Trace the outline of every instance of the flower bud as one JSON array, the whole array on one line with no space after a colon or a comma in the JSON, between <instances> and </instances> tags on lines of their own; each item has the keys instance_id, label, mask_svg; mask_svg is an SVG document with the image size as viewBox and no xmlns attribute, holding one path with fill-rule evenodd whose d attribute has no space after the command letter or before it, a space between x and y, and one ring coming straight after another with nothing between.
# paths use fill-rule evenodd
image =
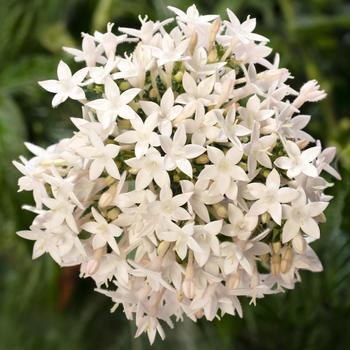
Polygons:
<instances>
[{"instance_id":1,"label":"flower bud","mask_svg":"<svg viewBox=\"0 0 350 350\"><path fill-rule=\"evenodd\" d=\"M183 293L187 298L192 299L193 299L195 291L194 282L193 283L193 278L185 278L183 284L182 283Z\"/></svg>"},{"instance_id":2,"label":"flower bud","mask_svg":"<svg viewBox=\"0 0 350 350\"><path fill-rule=\"evenodd\" d=\"M272 275L278 275L280 273L280 269L281 257L279 254L273 254L271 260L271 271Z\"/></svg>"},{"instance_id":3,"label":"flower bud","mask_svg":"<svg viewBox=\"0 0 350 350\"><path fill-rule=\"evenodd\" d=\"M98 204L100 208L104 208L109 206L113 204L112 203L116 193L116 186L114 183L108 190L102 194L99 200Z\"/></svg>"},{"instance_id":4,"label":"flower bud","mask_svg":"<svg viewBox=\"0 0 350 350\"><path fill-rule=\"evenodd\" d=\"M176 82L182 82L183 77L183 73L182 71L178 71L175 75L174 78Z\"/></svg>"},{"instance_id":5,"label":"flower bud","mask_svg":"<svg viewBox=\"0 0 350 350\"><path fill-rule=\"evenodd\" d=\"M290 268L293 260L293 250L291 247L287 247L287 248L283 253L281 262L280 267L280 269L282 273L286 273Z\"/></svg>"},{"instance_id":6,"label":"flower bud","mask_svg":"<svg viewBox=\"0 0 350 350\"><path fill-rule=\"evenodd\" d=\"M303 238L301 234L297 234L292 240L292 245L296 253L301 254L302 254L305 252L306 246L306 242L304 238Z\"/></svg>"},{"instance_id":7,"label":"flower bud","mask_svg":"<svg viewBox=\"0 0 350 350\"><path fill-rule=\"evenodd\" d=\"M281 249L281 242L279 241L275 242L273 242L272 245L272 249L274 254L279 254Z\"/></svg>"},{"instance_id":8,"label":"flower bud","mask_svg":"<svg viewBox=\"0 0 350 350\"><path fill-rule=\"evenodd\" d=\"M271 219L271 217L269 213L267 212L263 213L260 217L261 218L261 222L264 224L268 223Z\"/></svg>"},{"instance_id":9,"label":"flower bud","mask_svg":"<svg viewBox=\"0 0 350 350\"><path fill-rule=\"evenodd\" d=\"M227 282L227 287L230 289L235 289L239 286L240 280L240 274L238 270L237 272L233 273L230 274L228 279Z\"/></svg>"},{"instance_id":10,"label":"flower bud","mask_svg":"<svg viewBox=\"0 0 350 350\"><path fill-rule=\"evenodd\" d=\"M207 164L209 161L209 159L207 155L206 154L202 154L202 155L196 158L195 161L196 164Z\"/></svg>"},{"instance_id":11,"label":"flower bud","mask_svg":"<svg viewBox=\"0 0 350 350\"><path fill-rule=\"evenodd\" d=\"M215 212L219 218L224 219L222 218L227 218L228 216L227 208L224 205L220 204L214 204L213 207Z\"/></svg>"},{"instance_id":12,"label":"flower bud","mask_svg":"<svg viewBox=\"0 0 350 350\"><path fill-rule=\"evenodd\" d=\"M120 213L120 210L116 207L112 209L107 212L107 218L108 220L113 221L117 219Z\"/></svg>"}]
</instances>

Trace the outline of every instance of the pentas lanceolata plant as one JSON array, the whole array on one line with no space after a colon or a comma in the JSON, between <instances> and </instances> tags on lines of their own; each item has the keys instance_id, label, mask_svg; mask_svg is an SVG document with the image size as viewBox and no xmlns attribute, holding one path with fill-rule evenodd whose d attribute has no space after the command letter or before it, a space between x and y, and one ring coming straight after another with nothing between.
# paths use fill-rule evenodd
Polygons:
<instances>
[{"instance_id":1,"label":"pentas lanceolata plant","mask_svg":"<svg viewBox=\"0 0 350 350\"><path fill-rule=\"evenodd\" d=\"M146 331L152 344L157 332L164 338L163 322L171 326L185 315L194 321L202 317L211 320L225 314L243 316L239 296L248 296L252 303L265 295L293 288L300 279L299 269L320 271L323 267L309 244L320 237L319 223L326 221L323 213L331 197L323 193L331 184L320 175L327 172L339 179L338 173L329 165L335 155L335 148L321 149L321 144L303 130L311 116L301 114L300 109L305 102L316 102L327 96L313 79L296 91L286 83L291 77L287 69L279 67L278 54L272 63L266 58L271 52L265 37L254 33L255 19L247 18L243 23L228 9L228 21L214 15L200 16L194 4L185 12L169 6L177 18L156 22L140 17L141 29L118 28L119 34L113 34L113 24L108 24L106 33L83 34L82 49L64 48L75 60L87 65L73 74L67 64L61 61L57 70L58 79L38 82L43 88L54 94L51 106L56 107L69 98L82 103L82 118L71 118L76 130L73 135L46 149L27 143L28 149L35 155L30 161L22 157L14 164L23 175L19 181L20 190L32 191L36 206L26 208L37 214L29 230L17 232L20 236L34 241L33 259L47 252L61 266L80 265L81 277L93 277L98 291L110 297L117 307L121 304L127 318L136 320L137 336ZM131 43L134 47L131 53L119 53L121 43Z\"/></svg>"}]
</instances>

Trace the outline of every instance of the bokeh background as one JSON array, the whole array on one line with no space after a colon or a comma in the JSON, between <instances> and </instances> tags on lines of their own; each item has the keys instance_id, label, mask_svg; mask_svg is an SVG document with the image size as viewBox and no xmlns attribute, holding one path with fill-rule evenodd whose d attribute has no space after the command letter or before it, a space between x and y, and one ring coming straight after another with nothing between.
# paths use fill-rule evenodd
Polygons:
<instances>
[{"instance_id":1,"label":"bokeh background","mask_svg":"<svg viewBox=\"0 0 350 350\"><path fill-rule=\"evenodd\" d=\"M19 175L10 162L21 154L29 156L23 145L24 140L46 146L71 133L69 117L81 114L78 104L67 102L53 111L50 107L52 96L37 85L36 81L55 77L57 63L62 58L74 65L61 49L62 46L80 46L80 32L104 31L107 21L113 21L118 26L139 26L137 14L149 14L151 19L160 19L169 15L166 6L170 4L184 9L191 5L192 1L127 0L0 0L0 349L20 350L35 349L67 350L150 349L146 336L134 340L135 326L125 319L122 310L109 314L110 300L92 291L92 281L78 279L78 271L73 268L61 270L46 256L32 262L31 257L32 244L16 236L15 231L29 226L33 216L20 209L23 204L31 201L30 196L17 192L17 180ZM202 13L218 13L224 16L226 7L233 9L242 20L249 14L258 18L257 32L271 38L270 46L281 54L282 66L289 68L295 78L292 83L293 88L299 88L305 80L316 78L328 93L328 98L320 104L308 106L303 112L314 115L308 130L325 145L335 145L338 149L338 166L343 179L328 192L336 197L327 211L328 222L322 226L322 239L313 246L324 264L324 273L302 273L303 282L293 290L279 296L271 296L259 301L257 307L249 307L247 299L243 301L245 318L224 317L221 321L192 323L187 321L177 324L175 330L167 330L167 339L163 342L157 340L153 349L249 349L350 349L350 131L350 3L344 0L208 0L195 2Z\"/></svg>"}]
</instances>

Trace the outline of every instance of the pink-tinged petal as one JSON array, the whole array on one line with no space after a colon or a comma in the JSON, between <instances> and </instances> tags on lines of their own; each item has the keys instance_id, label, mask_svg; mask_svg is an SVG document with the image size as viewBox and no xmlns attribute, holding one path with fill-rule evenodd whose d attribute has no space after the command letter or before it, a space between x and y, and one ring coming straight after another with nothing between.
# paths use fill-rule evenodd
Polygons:
<instances>
[{"instance_id":1,"label":"pink-tinged petal","mask_svg":"<svg viewBox=\"0 0 350 350\"><path fill-rule=\"evenodd\" d=\"M271 216L274 221L279 225L281 225L282 211L282 206L278 203L276 202L269 205L268 214L269 212Z\"/></svg>"},{"instance_id":2,"label":"pink-tinged petal","mask_svg":"<svg viewBox=\"0 0 350 350\"><path fill-rule=\"evenodd\" d=\"M61 91L62 86L60 82L56 80L47 80L45 81L39 81L38 84L47 91L54 93Z\"/></svg>"},{"instance_id":3,"label":"pink-tinged petal","mask_svg":"<svg viewBox=\"0 0 350 350\"><path fill-rule=\"evenodd\" d=\"M69 67L65 62L61 61L60 61L57 68L57 74L58 78L60 81L65 80L69 80L72 76L71 71Z\"/></svg>"},{"instance_id":4,"label":"pink-tinged petal","mask_svg":"<svg viewBox=\"0 0 350 350\"><path fill-rule=\"evenodd\" d=\"M123 133L116 138L116 141L122 143L128 143L126 144L132 143L136 143L138 139L138 135L137 132L132 130L133 131L127 131Z\"/></svg>"},{"instance_id":5,"label":"pink-tinged petal","mask_svg":"<svg viewBox=\"0 0 350 350\"><path fill-rule=\"evenodd\" d=\"M310 148L302 152L301 157L305 162L310 162L314 160L320 153L321 149L319 146L315 146L315 147Z\"/></svg>"},{"instance_id":6,"label":"pink-tinged petal","mask_svg":"<svg viewBox=\"0 0 350 350\"><path fill-rule=\"evenodd\" d=\"M96 180L102 173L104 169L104 164L101 160L95 159L97 160L93 160L90 166L89 173L90 180Z\"/></svg>"},{"instance_id":7,"label":"pink-tinged petal","mask_svg":"<svg viewBox=\"0 0 350 350\"><path fill-rule=\"evenodd\" d=\"M118 114L121 118L126 119L132 120L133 119L137 117L137 113L129 106L127 105L125 105L118 108Z\"/></svg>"},{"instance_id":8,"label":"pink-tinged petal","mask_svg":"<svg viewBox=\"0 0 350 350\"><path fill-rule=\"evenodd\" d=\"M311 217L314 217L320 215L327 207L329 203L327 202L314 202L306 205L306 209Z\"/></svg>"},{"instance_id":9,"label":"pink-tinged petal","mask_svg":"<svg viewBox=\"0 0 350 350\"><path fill-rule=\"evenodd\" d=\"M301 194L296 190L291 188L283 187L285 188L280 188L277 193L277 197L279 202L282 203L288 203L293 201L298 198L298 196Z\"/></svg>"},{"instance_id":10,"label":"pink-tinged petal","mask_svg":"<svg viewBox=\"0 0 350 350\"><path fill-rule=\"evenodd\" d=\"M197 90L197 85L195 81L189 73L185 72L183 76L183 78L182 83L184 88L187 93L193 96L196 94Z\"/></svg>"},{"instance_id":11,"label":"pink-tinged petal","mask_svg":"<svg viewBox=\"0 0 350 350\"><path fill-rule=\"evenodd\" d=\"M282 157L277 158L274 163L276 166L282 169L286 169L286 170L291 168L292 166L292 160L290 158L282 156Z\"/></svg>"},{"instance_id":12,"label":"pink-tinged petal","mask_svg":"<svg viewBox=\"0 0 350 350\"><path fill-rule=\"evenodd\" d=\"M109 175L116 179L120 179L120 175L119 170L117 166L113 160L111 159L107 161L105 165L106 170Z\"/></svg>"},{"instance_id":13,"label":"pink-tinged petal","mask_svg":"<svg viewBox=\"0 0 350 350\"><path fill-rule=\"evenodd\" d=\"M179 169L188 176L192 178L192 166L190 162L186 159L178 159L177 161L176 159L176 164Z\"/></svg>"},{"instance_id":14,"label":"pink-tinged petal","mask_svg":"<svg viewBox=\"0 0 350 350\"><path fill-rule=\"evenodd\" d=\"M186 158L192 159L197 157L206 151L207 150L203 147L199 145L190 144L183 147L185 148Z\"/></svg>"},{"instance_id":15,"label":"pink-tinged petal","mask_svg":"<svg viewBox=\"0 0 350 350\"><path fill-rule=\"evenodd\" d=\"M68 96L69 95L59 93L57 94L56 94L52 100L52 107L56 107L60 104L67 100Z\"/></svg>"},{"instance_id":16,"label":"pink-tinged petal","mask_svg":"<svg viewBox=\"0 0 350 350\"><path fill-rule=\"evenodd\" d=\"M231 176L234 180L245 181L249 181L249 179L247 175L243 169L238 166L234 165L233 164L230 170L230 174Z\"/></svg>"},{"instance_id":17,"label":"pink-tinged petal","mask_svg":"<svg viewBox=\"0 0 350 350\"><path fill-rule=\"evenodd\" d=\"M303 166L302 171L305 175L312 177L316 177L318 176L318 172L316 167L314 165L310 164L307 164Z\"/></svg>"},{"instance_id":18,"label":"pink-tinged petal","mask_svg":"<svg viewBox=\"0 0 350 350\"><path fill-rule=\"evenodd\" d=\"M302 231L311 237L318 239L320 236L320 230L318 225L314 219L310 218L301 223L301 227Z\"/></svg>"},{"instance_id":19,"label":"pink-tinged petal","mask_svg":"<svg viewBox=\"0 0 350 350\"><path fill-rule=\"evenodd\" d=\"M277 189L279 188L280 184L280 177L278 173L274 168L267 177L266 180L266 185L268 188Z\"/></svg>"},{"instance_id":20,"label":"pink-tinged petal","mask_svg":"<svg viewBox=\"0 0 350 350\"><path fill-rule=\"evenodd\" d=\"M282 239L282 243L286 243L293 239L298 234L300 229L300 225L298 223L291 220L287 220L283 227Z\"/></svg>"}]
</instances>

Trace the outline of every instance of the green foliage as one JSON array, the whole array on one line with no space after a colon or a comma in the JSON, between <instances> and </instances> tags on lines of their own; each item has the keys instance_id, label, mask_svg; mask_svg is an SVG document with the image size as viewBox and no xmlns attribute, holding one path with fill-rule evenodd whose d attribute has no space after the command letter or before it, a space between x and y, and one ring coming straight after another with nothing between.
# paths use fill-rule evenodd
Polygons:
<instances>
[{"instance_id":1,"label":"green foliage","mask_svg":"<svg viewBox=\"0 0 350 350\"><path fill-rule=\"evenodd\" d=\"M63 59L74 64L61 50L61 46L74 46L80 43L80 31L91 32L104 29L108 21L116 22L117 26L138 26L137 14L149 14L150 18L163 18L169 14L167 4L184 8L191 5L193 1L181 0L172 1L150 0L128 1L116 0L0 0L0 196L1 200L0 213L0 349L136 349L149 349L146 337L134 340L135 326L126 321L120 309L114 314L109 314L110 303L104 296L91 292L93 286L90 281L78 279L77 271L73 269L59 270L48 257L31 262L31 244L17 237L15 231L29 226L32 216L20 210L21 205L32 202L29 195L16 193L18 174L10 162L21 154L28 155L22 145L25 140L45 146L69 134L68 117L80 115L79 107L68 102L54 110L51 109L51 96L36 85L38 80L54 77L58 60ZM328 222L322 226L322 239L314 245L326 270L320 274L302 273L303 282L295 290L279 296L271 296L259 301L255 308L244 302L245 319L229 317L211 323L200 321L196 324L186 320L168 333L165 343L157 341L153 348L212 349L217 346L223 349L349 349L350 309L350 218L346 213L350 205L350 127L348 91L350 80L348 61L350 54L350 8L345 0L311 0L307 1L269 0L221 0L213 2L199 0L196 4L202 12L223 14L228 6L242 18L249 14L258 18L257 31L271 38L271 47L281 54L281 65L288 67L296 78L292 85L298 89L306 79L317 78L328 93L328 98L318 106L311 105L305 112L313 115L310 131L326 145L337 145L343 180L329 191L335 198L327 211Z\"/></svg>"}]
</instances>

